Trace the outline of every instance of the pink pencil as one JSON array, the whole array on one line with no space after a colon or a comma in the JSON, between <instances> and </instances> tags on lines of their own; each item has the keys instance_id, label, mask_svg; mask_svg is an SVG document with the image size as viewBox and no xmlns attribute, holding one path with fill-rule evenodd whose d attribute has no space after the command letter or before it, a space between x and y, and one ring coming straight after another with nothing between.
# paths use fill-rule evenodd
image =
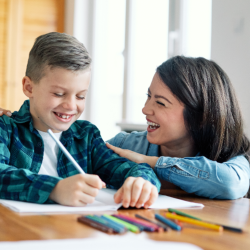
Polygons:
<instances>
[{"instance_id":1,"label":"pink pencil","mask_svg":"<svg viewBox=\"0 0 250 250\"><path fill-rule=\"evenodd\" d=\"M119 216L120 217L130 221L133 222L140 224L143 226L147 227L151 227L152 228L156 231L163 231L163 228L161 228L154 224L149 222L143 221L145 220L139 219L134 217L121 214L118 214Z\"/></svg>"}]
</instances>

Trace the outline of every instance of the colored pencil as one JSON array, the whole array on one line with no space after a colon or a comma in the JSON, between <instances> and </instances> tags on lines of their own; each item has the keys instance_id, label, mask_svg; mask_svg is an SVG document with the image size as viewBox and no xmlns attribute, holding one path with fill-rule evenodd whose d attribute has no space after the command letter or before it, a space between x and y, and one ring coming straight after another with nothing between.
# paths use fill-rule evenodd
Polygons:
<instances>
[{"instance_id":1,"label":"colored pencil","mask_svg":"<svg viewBox=\"0 0 250 250\"><path fill-rule=\"evenodd\" d=\"M139 233L140 231L141 230L137 227L131 224L117 218L113 216L105 214L104 216L124 226L130 231L132 232Z\"/></svg>"},{"instance_id":2,"label":"colored pencil","mask_svg":"<svg viewBox=\"0 0 250 250\"><path fill-rule=\"evenodd\" d=\"M115 217L129 223L138 227L141 231L145 231L152 232L156 231L155 225L154 227L150 227L146 225L141 223L130 217L121 215L119 214L114 214L116 215L112 215Z\"/></svg>"},{"instance_id":3,"label":"colored pencil","mask_svg":"<svg viewBox=\"0 0 250 250\"><path fill-rule=\"evenodd\" d=\"M209 223L219 225L217 226L221 226L226 230L228 230L241 233L243 232L243 230L239 228L228 226L221 224L215 223L205 220L203 220L201 219L190 215L175 209L169 208L168 211L173 212L174 212L178 215L180 215L191 218L197 220Z\"/></svg>"},{"instance_id":4,"label":"colored pencil","mask_svg":"<svg viewBox=\"0 0 250 250\"><path fill-rule=\"evenodd\" d=\"M174 215L174 214L168 212L167 214L166 212L166 217L172 219L176 219L180 221L195 225L200 226L211 229L219 231L223 231L223 227L213 224L200 221L193 219L178 215Z\"/></svg>"},{"instance_id":5,"label":"colored pencil","mask_svg":"<svg viewBox=\"0 0 250 250\"><path fill-rule=\"evenodd\" d=\"M155 218L160 221L162 222L173 229L179 231L181 230L181 227L175 223L170 220L169 220L162 216L158 214L155 214Z\"/></svg>"},{"instance_id":6,"label":"colored pencil","mask_svg":"<svg viewBox=\"0 0 250 250\"><path fill-rule=\"evenodd\" d=\"M124 226L116 222L115 222L112 220L108 218L103 215L101 215L100 218L104 219L115 226L121 229L122 230L124 230L126 232L129 230Z\"/></svg>"},{"instance_id":7,"label":"colored pencil","mask_svg":"<svg viewBox=\"0 0 250 250\"><path fill-rule=\"evenodd\" d=\"M155 222L149 219L138 214L135 214L135 218L136 217L140 219L144 220L153 224L154 224L160 228L164 229L163 230L163 231L167 231L168 229L166 226L157 222Z\"/></svg>"},{"instance_id":8,"label":"colored pencil","mask_svg":"<svg viewBox=\"0 0 250 250\"><path fill-rule=\"evenodd\" d=\"M88 215L84 217L87 217L85 218L91 219L95 221L96 221L96 222L111 228L112 229L117 233L125 233L125 230L120 228L121 227L117 227L117 226L112 224L106 220L95 215Z\"/></svg>"},{"instance_id":9,"label":"colored pencil","mask_svg":"<svg viewBox=\"0 0 250 250\"><path fill-rule=\"evenodd\" d=\"M110 234L114 233L113 229L111 229L111 228L101 224L91 219L87 218L83 216L78 218L78 221L94 228L107 233Z\"/></svg>"},{"instance_id":10,"label":"colored pencil","mask_svg":"<svg viewBox=\"0 0 250 250\"><path fill-rule=\"evenodd\" d=\"M130 215L118 214L124 217L125 218L129 219L138 223L144 226L149 227L153 229L155 230L153 231L158 231L160 232L164 230L162 229L164 228L160 227L154 223L146 221L144 219L136 217L137 216L128 216Z\"/></svg>"},{"instance_id":11,"label":"colored pencil","mask_svg":"<svg viewBox=\"0 0 250 250\"><path fill-rule=\"evenodd\" d=\"M185 213L175 209L169 208L168 211L173 213L177 213L175 214L187 217L198 220L202 220L198 218Z\"/></svg>"}]
</instances>

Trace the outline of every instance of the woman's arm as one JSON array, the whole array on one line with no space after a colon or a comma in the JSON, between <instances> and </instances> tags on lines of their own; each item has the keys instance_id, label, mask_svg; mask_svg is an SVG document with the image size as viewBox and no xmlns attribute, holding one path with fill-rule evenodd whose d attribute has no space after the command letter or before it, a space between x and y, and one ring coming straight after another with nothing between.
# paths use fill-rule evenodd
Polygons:
<instances>
[{"instance_id":1,"label":"woman's arm","mask_svg":"<svg viewBox=\"0 0 250 250\"><path fill-rule=\"evenodd\" d=\"M194 193L200 196L218 199L235 199L243 197L247 192L249 188L250 169L249 163L244 156L237 156L223 163L219 163L215 161L210 160L205 157L199 156L201 157L174 158L168 157L160 157L156 164L154 169L159 178L173 183L189 193Z\"/></svg>"},{"instance_id":2,"label":"woman's arm","mask_svg":"<svg viewBox=\"0 0 250 250\"><path fill-rule=\"evenodd\" d=\"M201 156L195 157L177 158L148 156L136 153L130 150L113 147L107 144L107 146L120 155L138 163L145 162L149 164L154 170L157 175L160 179L168 181L178 186L187 192L196 194L197 195L209 198L222 199L235 199L243 197L247 192L249 188L250 168L249 162L247 160L244 156L237 156L223 163L220 163L213 161ZM122 147L124 140L124 134L120 134L109 141L109 143ZM131 149L135 148L131 143Z\"/></svg>"}]
</instances>

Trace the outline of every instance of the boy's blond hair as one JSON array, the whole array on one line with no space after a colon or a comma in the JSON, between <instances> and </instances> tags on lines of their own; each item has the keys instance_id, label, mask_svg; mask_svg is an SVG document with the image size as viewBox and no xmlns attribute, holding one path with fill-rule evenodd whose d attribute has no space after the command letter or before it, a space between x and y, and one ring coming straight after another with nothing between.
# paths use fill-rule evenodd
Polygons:
<instances>
[{"instance_id":1,"label":"boy's blond hair","mask_svg":"<svg viewBox=\"0 0 250 250\"><path fill-rule=\"evenodd\" d=\"M88 52L82 43L81 43L74 37L67 34L55 32L51 32L40 36L36 39L34 44L30 52L27 66L26 70L26 74L34 83L38 83L45 74L45 68L48 67L51 69L58 67L73 71L81 71L89 68L91 64L91 59Z\"/></svg>"}]
</instances>

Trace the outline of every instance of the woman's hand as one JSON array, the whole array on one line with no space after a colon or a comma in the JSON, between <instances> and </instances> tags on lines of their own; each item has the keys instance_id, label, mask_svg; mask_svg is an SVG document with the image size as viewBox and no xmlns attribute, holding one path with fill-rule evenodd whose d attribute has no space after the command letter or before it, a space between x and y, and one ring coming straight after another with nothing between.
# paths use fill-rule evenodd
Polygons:
<instances>
[{"instance_id":1,"label":"woman's hand","mask_svg":"<svg viewBox=\"0 0 250 250\"><path fill-rule=\"evenodd\" d=\"M144 204L144 208L147 208L152 205L157 198L158 196L158 192L156 186L155 186L148 181L147 181L140 177L128 177L121 188L117 191L114 197L115 202L118 203L122 202L123 206L123 207L128 208L129 206L139 208L143 206Z\"/></svg>"},{"instance_id":2,"label":"woman's hand","mask_svg":"<svg viewBox=\"0 0 250 250\"><path fill-rule=\"evenodd\" d=\"M158 159L158 157L148 156L141 154L135 152L127 149L122 149L118 147L116 147L108 143L106 143L106 146L120 156L126 158L131 161L135 162L139 164L140 163L148 163L153 169Z\"/></svg>"},{"instance_id":3,"label":"woman's hand","mask_svg":"<svg viewBox=\"0 0 250 250\"><path fill-rule=\"evenodd\" d=\"M11 111L0 108L0 116L5 115L10 117L12 115L11 112Z\"/></svg>"},{"instance_id":4,"label":"woman's hand","mask_svg":"<svg viewBox=\"0 0 250 250\"><path fill-rule=\"evenodd\" d=\"M123 149L116 147L108 143L106 143L106 146L120 156L126 158L131 161L138 163L144 163L145 161L145 155L140 154L132 151L131 150Z\"/></svg>"}]
</instances>

